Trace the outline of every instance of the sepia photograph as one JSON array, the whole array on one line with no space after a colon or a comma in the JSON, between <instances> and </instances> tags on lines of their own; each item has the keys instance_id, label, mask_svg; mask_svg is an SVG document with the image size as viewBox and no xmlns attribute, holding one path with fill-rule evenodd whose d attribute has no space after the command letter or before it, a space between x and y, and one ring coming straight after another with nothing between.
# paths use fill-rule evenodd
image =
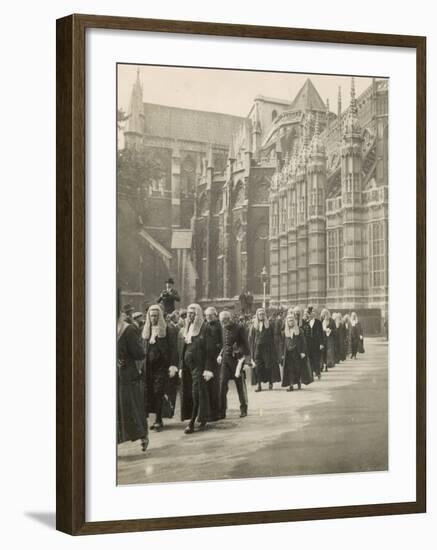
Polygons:
<instances>
[{"instance_id":1,"label":"sepia photograph","mask_svg":"<svg viewBox=\"0 0 437 550\"><path fill-rule=\"evenodd\" d=\"M124 485L388 471L388 444L389 267L388 263L389 179L388 169L389 79L383 76L316 74L117 63L117 104L113 107L117 126L116 162L117 238L117 316L113 325L117 345L117 485Z\"/></svg>"}]
</instances>

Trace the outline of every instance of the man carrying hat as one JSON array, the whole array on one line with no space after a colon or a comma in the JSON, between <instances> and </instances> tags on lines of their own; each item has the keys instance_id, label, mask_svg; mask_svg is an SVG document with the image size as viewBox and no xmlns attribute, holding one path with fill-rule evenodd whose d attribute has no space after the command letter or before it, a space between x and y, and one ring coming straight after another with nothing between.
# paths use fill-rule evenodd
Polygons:
<instances>
[{"instance_id":1,"label":"man carrying hat","mask_svg":"<svg viewBox=\"0 0 437 550\"><path fill-rule=\"evenodd\" d=\"M162 303L164 310L165 314L171 314L175 309L175 302L180 301L180 297L178 293L174 288L174 281L171 277L165 283L166 287L161 293L157 301L158 304Z\"/></svg>"}]
</instances>

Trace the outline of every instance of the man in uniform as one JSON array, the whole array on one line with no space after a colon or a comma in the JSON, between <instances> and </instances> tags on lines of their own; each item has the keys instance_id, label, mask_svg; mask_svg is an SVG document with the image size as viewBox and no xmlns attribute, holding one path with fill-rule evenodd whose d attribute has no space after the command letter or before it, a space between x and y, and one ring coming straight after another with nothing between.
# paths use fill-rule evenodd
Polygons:
<instances>
[{"instance_id":1,"label":"man in uniform","mask_svg":"<svg viewBox=\"0 0 437 550\"><path fill-rule=\"evenodd\" d=\"M244 358L247 363L250 364L250 352L244 327L231 319L231 315L229 311L222 311L219 316L223 331L222 336L223 346L217 361L220 366L220 418L226 418L227 400L227 396L229 380L233 379L235 382L240 404L240 417L247 417L248 405L247 389L244 370L242 368L240 373L237 373L237 366L239 359Z\"/></svg>"},{"instance_id":2,"label":"man in uniform","mask_svg":"<svg viewBox=\"0 0 437 550\"><path fill-rule=\"evenodd\" d=\"M171 277L165 283L166 287L161 293L157 301L158 304L162 303L163 308L165 314L171 314L175 309L175 301L180 301L180 297L178 293L174 288L174 281Z\"/></svg>"}]
</instances>

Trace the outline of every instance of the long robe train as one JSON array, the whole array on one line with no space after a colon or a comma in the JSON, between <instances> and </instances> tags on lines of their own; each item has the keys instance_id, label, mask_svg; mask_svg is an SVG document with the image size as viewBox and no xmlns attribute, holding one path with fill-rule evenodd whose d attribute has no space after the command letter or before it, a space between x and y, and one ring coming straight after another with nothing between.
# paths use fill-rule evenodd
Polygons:
<instances>
[{"instance_id":1,"label":"long robe train","mask_svg":"<svg viewBox=\"0 0 437 550\"><path fill-rule=\"evenodd\" d=\"M119 444L126 441L134 441L146 437L148 432L144 398L144 385L135 367L122 367L123 372L119 374L118 380L117 433L117 440Z\"/></svg>"}]
</instances>

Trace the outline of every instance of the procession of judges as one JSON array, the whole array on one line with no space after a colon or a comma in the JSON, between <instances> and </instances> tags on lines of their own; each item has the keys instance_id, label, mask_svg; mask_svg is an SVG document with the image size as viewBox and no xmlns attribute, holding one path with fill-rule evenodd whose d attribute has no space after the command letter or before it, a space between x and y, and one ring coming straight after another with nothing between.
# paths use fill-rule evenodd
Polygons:
<instances>
[{"instance_id":1,"label":"procession of judges","mask_svg":"<svg viewBox=\"0 0 437 550\"><path fill-rule=\"evenodd\" d=\"M176 310L175 305L180 299L171 278L155 304L150 306L146 312L136 312L130 304L123 306L117 329L117 361L118 365L117 406L118 442L138 441L145 452L149 443L148 417L154 416L150 429L160 433L164 428L163 419L175 416L176 397L180 393L180 416L182 421L188 421L184 429L185 435L206 429L206 425L226 418L229 381L235 383L239 401L241 419L248 414L248 399L245 367L251 367L251 380L256 392L273 389L276 382L290 392L321 379L322 374L348 358L356 359L358 353L364 353L363 332L355 312L343 316L324 309L318 314L314 307L282 309L269 313L263 308L257 309L255 315L251 311L253 298L248 292L240 295L241 316L224 309L219 315L215 307L208 307L204 312L198 304L192 304L185 310Z\"/></svg>"}]
</instances>

